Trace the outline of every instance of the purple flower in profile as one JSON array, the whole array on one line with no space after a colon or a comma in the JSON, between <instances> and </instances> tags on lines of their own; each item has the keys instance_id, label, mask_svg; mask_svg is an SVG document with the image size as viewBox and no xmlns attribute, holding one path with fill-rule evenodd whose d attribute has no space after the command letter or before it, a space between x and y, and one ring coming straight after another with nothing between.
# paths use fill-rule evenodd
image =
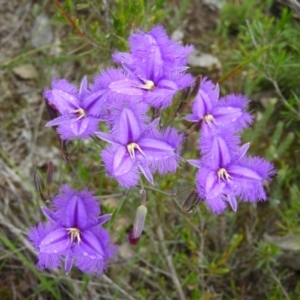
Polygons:
<instances>
[{"instance_id":1,"label":"purple flower in profile","mask_svg":"<svg viewBox=\"0 0 300 300\"><path fill-rule=\"evenodd\" d=\"M41 222L37 227L32 228L28 234L29 239L34 246L38 253L38 259L37 268L42 269L47 268L51 269L57 267L64 261L65 267L65 272L69 273L73 265L86 273L100 275L106 267L109 260L113 258L115 250L115 246L111 245L108 232L100 226L108 220L111 215L107 215L99 216L100 212L99 206L97 200L89 190L80 191L72 190L67 186L63 186L58 194L53 201L54 211L44 207L43 206L42 210L49 220L44 226Z\"/></svg>"},{"instance_id":2,"label":"purple flower in profile","mask_svg":"<svg viewBox=\"0 0 300 300\"><path fill-rule=\"evenodd\" d=\"M130 36L129 40L131 53L114 53L114 62L122 64L124 70L118 69L108 69L95 78L95 82L92 89L94 91L103 91L103 97L110 99L119 95L138 96L143 98L144 102L154 107L161 108L165 108L170 105L175 94L179 91L192 84L194 80L190 74L186 74L185 71L187 69L186 62L187 55L193 50L192 46L184 47L177 43L169 39L165 31L162 26L158 26L147 33L139 32Z\"/></svg>"},{"instance_id":3,"label":"purple flower in profile","mask_svg":"<svg viewBox=\"0 0 300 300\"><path fill-rule=\"evenodd\" d=\"M163 132L159 132L156 128L158 124L158 119L147 125L143 121L145 117L138 108L140 106L133 106L132 102L119 105L116 110L112 109L112 113L107 122L111 129L110 133L100 132L95 133L97 136L111 144L101 153L108 175L116 179L122 187L131 187L136 185L141 171L148 181L153 184L152 172L158 171L161 175L167 172L173 172L177 169L180 158L179 153L179 146L183 140L183 136L178 134L176 130L168 128Z\"/></svg>"},{"instance_id":4,"label":"purple flower in profile","mask_svg":"<svg viewBox=\"0 0 300 300\"><path fill-rule=\"evenodd\" d=\"M252 116L246 112L246 107L249 101L245 96L231 94L224 97L219 100L219 85L214 85L211 81L204 78L201 84L198 94L192 104L192 114L185 117L186 120L193 122L202 122L202 134L206 135L214 133L216 129L229 125L234 127L237 132L247 127L252 123Z\"/></svg>"},{"instance_id":5,"label":"purple flower in profile","mask_svg":"<svg viewBox=\"0 0 300 300\"><path fill-rule=\"evenodd\" d=\"M200 168L196 176L197 184L197 188L200 198L204 199L207 205L214 213L219 214L226 208L226 203L230 204L231 208L235 211L237 210L237 197L246 202L256 202L262 200L266 200L266 196L262 182L264 180L268 180L275 172L272 164L261 158L255 157L244 157L249 147L249 142L240 148L236 153L232 154L228 153L228 148L224 151L217 151L215 154L215 159L210 161L210 163L194 160L190 161L191 164Z\"/></svg>"},{"instance_id":6,"label":"purple flower in profile","mask_svg":"<svg viewBox=\"0 0 300 300\"><path fill-rule=\"evenodd\" d=\"M61 80L53 79L52 84L52 89L46 90L44 96L47 100L48 104L59 112L61 116L57 117L46 124L46 126L57 126L57 131L63 140L67 140L78 137L79 138L87 138L98 130L98 123L103 117L104 108L103 101L100 100L101 93L97 92L94 93L89 91L87 87L87 80L85 76L81 83L79 90L73 85L64 79Z\"/></svg>"}]
</instances>

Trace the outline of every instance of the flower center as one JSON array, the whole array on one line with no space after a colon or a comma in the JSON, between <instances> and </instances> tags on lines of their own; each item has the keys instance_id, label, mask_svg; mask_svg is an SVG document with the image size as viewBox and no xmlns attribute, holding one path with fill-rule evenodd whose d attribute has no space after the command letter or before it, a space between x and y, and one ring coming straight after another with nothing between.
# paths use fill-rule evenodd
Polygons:
<instances>
[{"instance_id":1,"label":"flower center","mask_svg":"<svg viewBox=\"0 0 300 300\"><path fill-rule=\"evenodd\" d=\"M85 109L79 108L76 110L72 110L69 112L74 113L77 115L77 119L75 120L79 120L85 117L86 117L86 112L83 110Z\"/></svg>"},{"instance_id":2,"label":"flower center","mask_svg":"<svg viewBox=\"0 0 300 300\"><path fill-rule=\"evenodd\" d=\"M143 78L139 78L145 83L143 84L137 85L136 87L150 91L152 91L155 87L155 85L153 81L144 79Z\"/></svg>"},{"instance_id":3,"label":"flower center","mask_svg":"<svg viewBox=\"0 0 300 300\"><path fill-rule=\"evenodd\" d=\"M209 115L205 115L203 118L203 119L208 125L212 125L210 124L214 123L214 119L213 115L207 114Z\"/></svg>"},{"instance_id":4,"label":"flower center","mask_svg":"<svg viewBox=\"0 0 300 300\"><path fill-rule=\"evenodd\" d=\"M71 242L73 245L73 242L77 240L78 244L81 242L80 231L78 228L66 228L68 232L69 236L70 235Z\"/></svg>"},{"instance_id":5,"label":"flower center","mask_svg":"<svg viewBox=\"0 0 300 300\"><path fill-rule=\"evenodd\" d=\"M135 159L135 149L139 150L140 151L142 155L146 156L142 150L139 146L139 145L135 143L131 143L127 145L127 149L129 153L132 160L134 161Z\"/></svg>"},{"instance_id":6,"label":"flower center","mask_svg":"<svg viewBox=\"0 0 300 300\"><path fill-rule=\"evenodd\" d=\"M225 168L220 168L217 172L217 174L220 181L220 179L223 180L229 181L229 180L231 177L227 172Z\"/></svg>"}]
</instances>

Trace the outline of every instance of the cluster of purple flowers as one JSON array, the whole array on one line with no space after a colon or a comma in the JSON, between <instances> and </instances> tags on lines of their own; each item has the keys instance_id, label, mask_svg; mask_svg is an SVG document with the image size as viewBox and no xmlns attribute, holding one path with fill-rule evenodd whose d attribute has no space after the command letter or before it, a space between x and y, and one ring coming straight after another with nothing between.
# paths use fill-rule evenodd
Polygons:
<instances>
[{"instance_id":1,"label":"cluster of purple flowers","mask_svg":"<svg viewBox=\"0 0 300 300\"><path fill-rule=\"evenodd\" d=\"M253 202L266 200L266 196L263 186L263 180L268 180L274 173L274 169L272 164L261 158L255 157L247 157L246 154L250 144L248 142L241 147L239 133L243 129L249 126L252 122L252 117L245 111L249 100L242 95L231 94L219 99L219 87L208 80L205 77L201 84L198 94L192 104L192 114L187 116L186 119L193 122L201 122L201 136L199 140L199 149L201 153L201 160L189 160L189 163L199 168L196 178L198 195L207 205L211 211L217 214L221 213L226 208L227 202L235 212L237 209L237 197L243 201Z\"/></svg>"},{"instance_id":2,"label":"cluster of purple flowers","mask_svg":"<svg viewBox=\"0 0 300 300\"><path fill-rule=\"evenodd\" d=\"M64 79L60 80L54 79L52 83L52 89L47 90L44 95L49 105L58 112L60 116L48 122L46 126L57 126L57 131L64 140L75 138L85 138L95 135L109 144L101 154L108 175L117 180L121 186L128 188L137 185L140 175L143 174L148 181L153 184L153 174L157 171L161 174L175 171L181 159L179 155L179 147L184 137L174 129L166 127L163 131L157 130L159 118L151 122L147 114L149 108L163 109L170 105L175 94L193 83L193 77L185 72L187 68L187 55L193 50L192 46L183 46L169 39L163 27L158 26L147 33L139 32L131 35L129 39L130 53L116 53L112 56L115 62L122 65L118 68L112 68L102 71L99 75L95 76L93 84L88 85L86 78L83 79L79 89ZM109 132L98 132L98 125L100 121L105 122L109 128Z\"/></svg>"},{"instance_id":3,"label":"cluster of purple flowers","mask_svg":"<svg viewBox=\"0 0 300 300\"><path fill-rule=\"evenodd\" d=\"M116 247L111 244L109 234L101 225L110 219L111 215L100 215L99 205L96 197L88 190L79 191L73 190L67 186L62 186L59 194L53 199L53 210L42 207L43 214L50 220L45 224L40 223L37 227L32 228L28 234L30 240L39 254L37 266L40 270L46 268L51 269L60 266L64 261L65 272L69 273L73 265L86 273L100 275L106 267L108 261L114 257Z\"/></svg>"},{"instance_id":4,"label":"cluster of purple flowers","mask_svg":"<svg viewBox=\"0 0 300 300\"><path fill-rule=\"evenodd\" d=\"M139 31L129 37L130 53L115 53L113 57L114 63L121 65L117 68L110 68L95 76L91 85L85 77L78 88L64 79L53 79L52 88L45 91L47 106L52 111L51 120L46 126L54 126L62 139L87 138L93 135L108 143L106 147L100 154L105 166L107 174L126 189L137 185L141 174L153 185L153 173L175 172L182 160L179 151L184 136L173 128L159 129L159 119L150 119L148 115L149 109L156 111L169 107L176 93L188 87L197 86L193 77L187 73L187 56L193 50L192 46L183 46L169 39L163 27L158 26L146 33ZM246 111L249 100L241 95L229 95L219 99L219 87L205 78L202 82L196 97L192 103L192 113L184 118L189 121L201 124L201 134L199 140L200 160L187 160L191 164L199 169L196 178L198 195L213 213L221 213L229 203L233 210L237 211L237 199L253 202L267 199L263 186L263 180L267 180L275 173L272 164L258 157L246 157L249 143L241 146L239 132L251 124L253 118ZM39 253L37 266L42 269L57 267L64 261L67 274L73 265L87 273L101 274L108 260L114 256L115 247L110 243L108 233L101 227L111 215L99 216L100 210L96 199L91 192L86 190L79 192L63 186L53 201L53 210L43 207L42 211L49 220L45 225L40 224L29 232L29 238ZM147 211L144 202L137 215L132 237L136 242L141 234ZM99 131L99 121L107 125L107 131Z\"/></svg>"}]
</instances>

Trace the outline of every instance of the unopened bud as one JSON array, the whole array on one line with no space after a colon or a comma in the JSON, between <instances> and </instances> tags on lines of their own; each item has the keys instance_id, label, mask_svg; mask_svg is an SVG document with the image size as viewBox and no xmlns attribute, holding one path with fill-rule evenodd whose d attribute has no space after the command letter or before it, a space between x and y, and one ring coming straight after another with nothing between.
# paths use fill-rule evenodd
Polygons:
<instances>
[{"instance_id":1,"label":"unopened bud","mask_svg":"<svg viewBox=\"0 0 300 300\"><path fill-rule=\"evenodd\" d=\"M198 194L196 190L192 190L184 202L182 206L182 212L185 213L192 213L195 207L199 202L199 198Z\"/></svg>"},{"instance_id":2,"label":"unopened bud","mask_svg":"<svg viewBox=\"0 0 300 300\"><path fill-rule=\"evenodd\" d=\"M52 161L49 161L47 170L46 179L46 187L47 189L48 199L51 199L51 194L53 181L54 165Z\"/></svg>"},{"instance_id":3,"label":"unopened bud","mask_svg":"<svg viewBox=\"0 0 300 300\"><path fill-rule=\"evenodd\" d=\"M184 111L197 96L201 85L202 77L200 74L199 76L197 76L194 84L192 87L188 87L188 88L184 90L183 94L182 92L181 102L177 110L176 114L178 115Z\"/></svg>"},{"instance_id":4,"label":"unopened bud","mask_svg":"<svg viewBox=\"0 0 300 300\"><path fill-rule=\"evenodd\" d=\"M36 190L39 194L42 200L46 201L46 200L43 193L45 190L45 184L43 179L40 173L36 170L35 169L34 178L34 182Z\"/></svg>"},{"instance_id":5,"label":"unopened bud","mask_svg":"<svg viewBox=\"0 0 300 300\"><path fill-rule=\"evenodd\" d=\"M139 206L137 210L133 227L130 233L129 234L129 240L131 244L136 244L139 240L141 236L144 227L145 219L147 214L147 210L146 206L142 205L140 206Z\"/></svg>"},{"instance_id":6,"label":"unopened bud","mask_svg":"<svg viewBox=\"0 0 300 300\"><path fill-rule=\"evenodd\" d=\"M191 91L189 97L189 102L193 101L197 96L201 85L202 80L202 76L200 75L199 74L196 78L196 80L192 90Z\"/></svg>"},{"instance_id":7,"label":"unopened bud","mask_svg":"<svg viewBox=\"0 0 300 300\"><path fill-rule=\"evenodd\" d=\"M49 115L50 121L58 117L58 112L56 108L51 104L49 104L47 100L45 100L45 104L48 115Z\"/></svg>"}]
</instances>

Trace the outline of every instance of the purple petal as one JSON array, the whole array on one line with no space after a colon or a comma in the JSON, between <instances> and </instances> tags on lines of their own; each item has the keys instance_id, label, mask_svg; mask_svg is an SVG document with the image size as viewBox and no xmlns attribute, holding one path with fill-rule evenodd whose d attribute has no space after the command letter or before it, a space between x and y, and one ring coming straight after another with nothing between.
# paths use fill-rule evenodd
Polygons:
<instances>
[{"instance_id":1,"label":"purple petal","mask_svg":"<svg viewBox=\"0 0 300 300\"><path fill-rule=\"evenodd\" d=\"M111 130L110 133L116 138L114 139L122 143L127 144L127 139L124 139L124 125L123 123L125 120L127 129L133 127L134 131L138 130L137 134L129 133L134 137L139 136L138 132L140 132L146 128L150 118L146 115L149 107L147 104L141 102L134 98L127 97L123 97L123 99L117 99L109 105L109 110L106 119L107 124ZM130 142L135 142L131 140Z\"/></svg>"},{"instance_id":2,"label":"purple petal","mask_svg":"<svg viewBox=\"0 0 300 300\"><path fill-rule=\"evenodd\" d=\"M95 135L96 135L101 139L109 143L116 144L118 144L115 140L114 136L113 136L110 134L103 132L98 131L98 132L95 133Z\"/></svg>"},{"instance_id":3,"label":"purple petal","mask_svg":"<svg viewBox=\"0 0 300 300\"><path fill-rule=\"evenodd\" d=\"M162 88L157 87L152 91L145 93L144 98L145 103L146 103L153 107L163 109L171 105L173 98L176 92L177 91L173 90Z\"/></svg>"},{"instance_id":4,"label":"purple petal","mask_svg":"<svg viewBox=\"0 0 300 300\"><path fill-rule=\"evenodd\" d=\"M81 270L86 273L100 275L106 268L108 261L114 257L115 253L116 247L110 244L110 238L108 232L102 228L98 227L94 227L93 229L83 232L82 237L82 243L76 244L73 250L73 254L75 258L75 265Z\"/></svg>"},{"instance_id":5,"label":"purple petal","mask_svg":"<svg viewBox=\"0 0 300 300\"><path fill-rule=\"evenodd\" d=\"M71 242L66 229L62 228L57 228L59 229L54 230L46 235L41 241L39 245L40 251L41 253L52 254L57 254L62 253L70 247Z\"/></svg>"},{"instance_id":6,"label":"purple petal","mask_svg":"<svg viewBox=\"0 0 300 300\"><path fill-rule=\"evenodd\" d=\"M70 111L71 110L78 109L79 107L79 101L77 97L73 95L67 93L63 91L54 89L52 92L53 99L54 100L50 103L54 105L61 114L63 114Z\"/></svg>"},{"instance_id":7,"label":"purple petal","mask_svg":"<svg viewBox=\"0 0 300 300\"><path fill-rule=\"evenodd\" d=\"M103 116L106 106L106 99L104 96L107 92L107 91L103 89L93 92L92 92L85 96L82 102L83 109L88 112L89 115L92 115L96 117Z\"/></svg>"},{"instance_id":8,"label":"purple petal","mask_svg":"<svg viewBox=\"0 0 300 300\"><path fill-rule=\"evenodd\" d=\"M139 85L139 83L137 80L129 79L125 78L127 79L112 82L108 87L111 91L119 94L123 94L131 96L143 96L144 93L143 90L135 86Z\"/></svg>"},{"instance_id":9,"label":"purple petal","mask_svg":"<svg viewBox=\"0 0 300 300\"><path fill-rule=\"evenodd\" d=\"M57 131L63 140L67 140L75 138L88 138L100 129L98 127L99 121L99 119L91 116L89 116L79 120L77 120L74 118L69 121L63 122L58 126Z\"/></svg>"},{"instance_id":10,"label":"purple petal","mask_svg":"<svg viewBox=\"0 0 300 300\"><path fill-rule=\"evenodd\" d=\"M74 190L69 188L70 187L66 185L61 187L60 192L53 200L53 205L56 211L55 217L62 226L69 228L75 227L79 227L79 229L85 228L85 227L95 223L100 213L99 204L97 198L93 196L93 192L86 189L81 191Z\"/></svg>"},{"instance_id":11,"label":"purple petal","mask_svg":"<svg viewBox=\"0 0 300 300\"><path fill-rule=\"evenodd\" d=\"M206 199L205 201L209 209L215 214L219 214L223 212L226 208L226 199L223 195L223 198L220 194L220 197L213 198L209 199Z\"/></svg>"},{"instance_id":12,"label":"purple petal","mask_svg":"<svg viewBox=\"0 0 300 300\"><path fill-rule=\"evenodd\" d=\"M81 95L87 91L87 88L88 84L86 76L82 79L79 90L79 94Z\"/></svg>"},{"instance_id":13,"label":"purple petal","mask_svg":"<svg viewBox=\"0 0 300 300\"><path fill-rule=\"evenodd\" d=\"M237 159L238 161L242 159L244 157L248 150L250 146L250 143L246 143L238 150L237 155Z\"/></svg>"},{"instance_id":14,"label":"purple petal","mask_svg":"<svg viewBox=\"0 0 300 300\"><path fill-rule=\"evenodd\" d=\"M228 202L230 205L233 211L236 212L237 210L237 201L235 196L231 194L228 194L227 197Z\"/></svg>"},{"instance_id":15,"label":"purple petal","mask_svg":"<svg viewBox=\"0 0 300 300\"><path fill-rule=\"evenodd\" d=\"M157 87L162 89L169 90L178 91L178 87L176 83L170 80L167 79L163 79L159 81L158 80Z\"/></svg>"},{"instance_id":16,"label":"purple petal","mask_svg":"<svg viewBox=\"0 0 300 300\"><path fill-rule=\"evenodd\" d=\"M148 166L144 166L146 165L142 166L141 164L139 164L139 168L142 172L145 177L148 181L149 182L153 185L154 184L154 180L151 172Z\"/></svg>"},{"instance_id":17,"label":"purple petal","mask_svg":"<svg viewBox=\"0 0 300 300\"><path fill-rule=\"evenodd\" d=\"M41 209L44 215L50 220L56 222L55 213L46 207L41 207Z\"/></svg>"},{"instance_id":18,"label":"purple petal","mask_svg":"<svg viewBox=\"0 0 300 300\"><path fill-rule=\"evenodd\" d=\"M197 172L196 176L197 190L200 197L200 198L204 198L206 202L211 201L213 202L211 203L219 203L219 204L224 201L224 193L226 193L226 185L223 181L219 181L216 172L210 170L204 167L203 167ZM218 211L215 208L214 212Z\"/></svg>"},{"instance_id":19,"label":"purple petal","mask_svg":"<svg viewBox=\"0 0 300 300\"><path fill-rule=\"evenodd\" d=\"M191 159L187 160L188 163L195 167L200 168L201 166L201 160L198 160Z\"/></svg>"},{"instance_id":20,"label":"purple petal","mask_svg":"<svg viewBox=\"0 0 300 300\"><path fill-rule=\"evenodd\" d=\"M168 172L175 172L177 168L179 163L182 159L179 155L179 149L181 144L183 140L183 136L181 135L175 130L171 128L166 128L162 133L154 129L148 132L143 136L138 143L142 150L146 156L142 156L139 152L137 155L140 161L146 161L150 164L150 168L152 172L158 171L160 174L164 174Z\"/></svg>"},{"instance_id":21,"label":"purple petal","mask_svg":"<svg viewBox=\"0 0 300 300\"><path fill-rule=\"evenodd\" d=\"M212 112L215 118L217 123L223 126L229 124L233 126L238 131L239 131L247 127L252 123L253 119L251 115L246 112L246 108L249 103L249 101L245 96L241 95L236 95L232 94L225 97L221 98L216 108Z\"/></svg>"},{"instance_id":22,"label":"purple petal","mask_svg":"<svg viewBox=\"0 0 300 300\"><path fill-rule=\"evenodd\" d=\"M192 108L193 116L192 121L195 122L194 120L200 121L205 115L210 114L212 110L216 105L218 100L219 94L219 89L218 85L215 85L210 81L205 78L201 81L201 85L198 94L196 98L193 102L192 104ZM188 120L192 120L190 115Z\"/></svg>"},{"instance_id":23,"label":"purple petal","mask_svg":"<svg viewBox=\"0 0 300 300\"><path fill-rule=\"evenodd\" d=\"M85 131L88 127L90 119L86 117L79 120L74 119L74 120L71 121L70 127L73 132L75 136L81 136Z\"/></svg>"},{"instance_id":24,"label":"purple petal","mask_svg":"<svg viewBox=\"0 0 300 300\"><path fill-rule=\"evenodd\" d=\"M81 229L85 227L89 222L88 214L87 214L85 202L78 195L74 195L67 203L65 220L64 224L67 228L71 228L75 227Z\"/></svg>"},{"instance_id":25,"label":"purple petal","mask_svg":"<svg viewBox=\"0 0 300 300\"><path fill-rule=\"evenodd\" d=\"M213 135L206 135L202 134L199 145L199 149L201 150L203 162L210 168L214 170L225 167L236 155L239 149L240 140L239 136L235 133L233 129L227 128L218 129Z\"/></svg>"},{"instance_id":26,"label":"purple petal","mask_svg":"<svg viewBox=\"0 0 300 300\"><path fill-rule=\"evenodd\" d=\"M106 171L109 176L115 178L119 183L122 187L128 188L134 186L138 183L139 175L137 164L133 163L129 155L125 156L126 149L125 147L119 147L115 146L113 147L109 147L102 151L101 156L103 161L105 165ZM123 150L119 149L123 148ZM127 174L126 172L127 169Z\"/></svg>"},{"instance_id":27,"label":"purple petal","mask_svg":"<svg viewBox=\"0 0 300 300\"><path fill-rule=\"evenodd\" d=\"M111 218L112 214L106 214L104 215L103 215L97 218L96 222L92 224L89 224L89 227L86 229L97 226L102 225L105 223Z\"/></svg>"},{"instance_id":28,"label":"purple petal","mask_svg":"<svg viewBox=\"0 0 300 300\"><path fill-rule=\"evenodd\" d=\"M129 155L126 147L121 146L118 149L115 153L113 163L113 172L114 176L120 176L125 174L129 172L132 167L133 163L133 162Z\"/></svg>"},{"instance_id":29,"label":"purple petal","mask_svg":"<svg viewBox=\"0 0 300 300\"><path fill-rule=\"evenodd\" d=\"M159 156L160 152L162 156L163 152L169 152L173 153L175 149L169 144L166 142L152 138L148 138L146 137L140 139L138 144L146 155L147 155L148 152L155 155L155 153L158 153Z\"/></svg>"},{"instance_id":30,"label":"purple petal","mask_svg":"<svg viewBox=\"0 0 300 300\"><path fill-rule=\"evenodd\" d=\"M98 219L98 225L103 225L105 223L111 218L112 214L107 214L100 216Z\"/></svg>"},{"instance_id":31,"label":"purple petal","mask_svg":"<svg viewBox=\"0 0 300 300\"><path fill-rule=\"evenodd\" d=\"M118 140L124 145L126 145L131 142L136 142L140 136L141 131L140 130L140 124L138 120L135 116L131 109L124 108L120 115L119 123L118 125L119 129L119 133Z\"/></svg>"},{"instance_id":32,"label":"purple petal","mask_svg":"<svg viewBox=\"0 0 300 300\"><path fill-rule=\"evenodd\" d=\"M261 200L266 200L266 195L262 184L262 180L268 180L275 172L272 164L260 158L248 158L244 158L237 163L239 164L233 164L227 167L227 172L233 177L229 183L231 189L235 195L240 197L244 201L248 201L255 202Z\"/></svg>"},{"instance_id":33,"label":"purple petal","mask_svg":"<svg viewBox=\"0 0 300 300\"><path fill-rule=\"evenodd\" d=\"M72 268L74 262L74 258L72 257L68 254L67 254L65 258L65 271L66 275L69 274Z\"/></svg>"},{"instance_id":34,"label":"purple petal","mask_svg":"<svg viewBox=\"0 0 300 300\"><path fill-rule=\"evenodd\" d=\"M57 126L64 123L71 123L72 119L73 119L71 115L65 115L58 117L46 123L45 127Z\"/></svg>"},{"instance_id":35,"label":"purple petal","mask_svg":"<svg viewBox=\"0 0 300 300\"><path fill-rule=\"evenodd\" d=\"M52 90L49 89L44 92L44 97L47 99L48 103L54 105L57 110L62 114L71 110L75 109L79 107L79 100L76 95L77 93L77 89L74 85L69 83L68 81L64 79L60 80L53 78L52 83Z\"/></svg>"},{"instance_id":36,"label":"purple petal","mask_svg":"<svg viewBox=\"0 0 300 300\"><path fill-rule=\"evenodd\" d=\"M92 231L88 230L86 230L81 233L81 242L78 247L79 248L81 249L82 253L82 255L90 258L91 259L97 259L101 258L101 260L104 256L104 252L100 241L99 240Z\"/></svg>"},{"instance_id":37,"label":"purple petal","mask_svg":"<svg viewBox=\"0 0 300 300\"><path fill-rule=\"evenodd\" d=\"M123 98L123 95L136 96L141 97L144 92L140 89L135 86L139 84L139 82L136 78L131 75L127 73L122 69L115 69L111 68L101 72L99 75L94 78L94 83L91 87L91 92L98 92L105 93L104 100L112 101L118 96Z\"/></svg>"},{"instance_id":38,"label":"purple petal","mask_svg":"<svg viewBox=\"0 0 300 300\"><path fill-rule=\"evenodd\" d=\"M256 180L261 181L263 178L257 173L253 170L249 168L238 165L230 165L227 169L227 171L231 176L240 177L250 180Z\"/></svg>"},{"instance_id":39,"label":"purple petal","mask_svg":"<svg viewBox=\"0 0 300 300\"><path fill-rule=\"evenodd\" d=\"M243 115L243 114L240 108L231 107L227 106L228 107L218 107L212 110L211 114L213 115L218 124L223 125L232 124L239 118Z\"/></svg>"}]
</instances>

